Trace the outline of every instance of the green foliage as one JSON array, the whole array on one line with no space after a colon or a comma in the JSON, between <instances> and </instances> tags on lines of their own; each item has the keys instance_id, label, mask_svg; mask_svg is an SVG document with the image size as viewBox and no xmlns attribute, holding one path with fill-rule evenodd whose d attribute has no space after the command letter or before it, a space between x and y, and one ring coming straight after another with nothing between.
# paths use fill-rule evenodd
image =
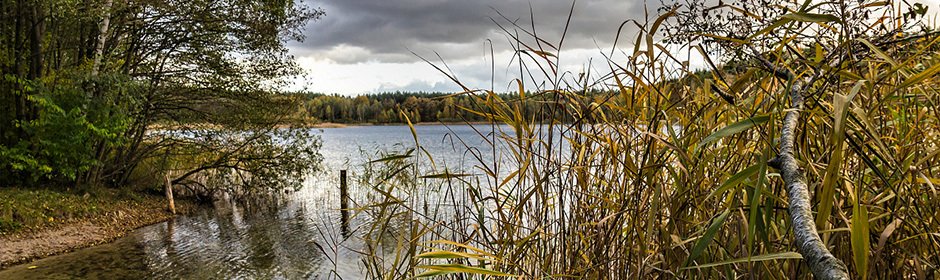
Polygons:
<instances>
[{"instance_id":1,"label":"green foliage","mask_svg":"<svg viewBox=\"0 0 940 280\"><path fill-rule=\"evenodd\" d=\"M82 86L87 83L86 77L76 73L64 73L59 75L54 87L46 87L44 83L21 81L31 93L26 99L36 106L38 118L27 121L19 121L15 124L29 137L8 147L0 144L0 163L0 167L19 172L32 183L40 179L51 179L55 181L74 181L78 175L101 163L96 157L95 140L102 140L101 144L109 147L122 144L125 140L124 135L130 118L126 114L128 108L123 104L133 104L132 101L118 99L127 99L133 89L127 86L134 84L125 78L117 78L97 83L101 87L107 87L102 92L106 97L107 103L90 101Z\"/></svg>"},{"instance_id":2,"label":"green foliage","mask_svg":"<svg viewBox=\"0 0 940 280\"><path fill-rule=\"evenodd\" d=\"M214 147L185 140L171 141L154 132L158 123L183 135L210 126L225 128L229 134L266 131L282 123L295 104L274 93L289 77L300 73L300 69L287 51L286 42L304 39L301 30L307 22L323 15L323 11L292 1L199 0L195 1L74 1L70 0L30 1L0 0L0 68L4 70L0 88L0 102L12 109L0 113L0 179L15 185L34 186L45 184L124 187L138 166L168 150L185 150L202 154L239 154L232 151L220 151ZM238 166L263 173L253 178L269 178L274 175L296 176L299 163L310 164L310 147L295 144L283 149L271 144L277 141L272 139L237 147L245 153L277 154L275 161L263 161L271 157L243 158ZM304 137L308 136L273 132L271 137ZM204 170L204 166L191 166L189 171ZM147 170L154 173L164 173L168 170ZM290 161L288 156L297 156L297 162Z\"/></svg>"}]
</instances>

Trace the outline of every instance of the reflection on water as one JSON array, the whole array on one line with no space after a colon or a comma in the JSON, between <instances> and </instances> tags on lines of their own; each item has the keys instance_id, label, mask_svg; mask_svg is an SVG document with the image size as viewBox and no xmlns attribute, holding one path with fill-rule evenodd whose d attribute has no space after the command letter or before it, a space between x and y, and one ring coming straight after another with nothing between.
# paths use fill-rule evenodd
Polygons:
<instances>
[{"instance_id":1,"label":"reflection on water","mask_svg":"<svg viewBox=\"0 0 940 280\"><path fill-rule=\"evenodd\" d=\"M309 208L295 204L286 205L216 206L220 210L204 209L193 215L139 229L128 236L111 243L82 250L69 254L49 258L1 272L0 277L4 279L130 278L191 279L228 278L236 276L254 279L286 278L290 279L319 278L330 271L321 269L327 261L315 245L322 237L315 224L317 220Z\"/></svg>"},{"instance_id":2,"label":"reflection on water","mask_svg":"<svg viewBox=\"0 0 940 280\"><path fill-rule=\"evenodd\" d=\"M0 272L0 279L64 279L83 278L116 279L313 279L341 277L345 279L363 279L358 252L363 247L358 228L368 224L368 215L353 215L340 211L338 170L349 169L350 193L353 200L362 201L367 192L354 181L359 166L367 161L360 151L401 151L414 145L410 130L404 126L372 126L323 130L324 173L310 176L302 190L291 194L277 202L260 202L231 205L224 201L217 202L217 207L198 210L196 214L138 229L114 242L14 267ZM474 153L489 161L495 156L492 148L484 144L485 132L481 135L468 126L416 126L421 144L440 164L447 165L450 170L470 170L475 162ZM386 246L395 246L395 242L382 242ZM474 148L469 153L463 144Z\"/></svg>"}]
</instances>

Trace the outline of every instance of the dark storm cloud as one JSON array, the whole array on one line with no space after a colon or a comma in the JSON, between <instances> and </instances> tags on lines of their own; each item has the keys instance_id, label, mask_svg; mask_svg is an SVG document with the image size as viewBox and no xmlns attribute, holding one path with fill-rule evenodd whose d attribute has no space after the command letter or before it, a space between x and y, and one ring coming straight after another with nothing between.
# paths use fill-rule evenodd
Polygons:
<instances>
[{"instance_id":1,"label":"dark storm cloud","mask_svg":"<svg viewBox=\"0 0 940 280\"><path fill-rule=\"evenodd\" d=\"M484 51L483 43L487 39L493 39L498 47L507 45L504 33L489 18L493 18L508 28L512 28L511 24L500 17L496 10L528 29L530 25L530 3L535 16L536 27L540 36L554 43L560 38L571 5L571 1L537 1L515 0L500 1L432 0L330 0L326 1L307 2L310 6L321 7L327 12L325 17L308 25L306 31L307 38L304 43L292 43L291 48L297 56L312 56L330 59L339 63L353 63L370 61L391 62L409 62L417 60L410 50L425 55L436 51L449 60L483 56ZM581 48L595 48L595 40L601 47L609 47L621 22L628 19L642 19L644 12L643 1L613 0L582 1L576 3L573 17L565 42L564 49Z\"/></svg>"}]
</instances>

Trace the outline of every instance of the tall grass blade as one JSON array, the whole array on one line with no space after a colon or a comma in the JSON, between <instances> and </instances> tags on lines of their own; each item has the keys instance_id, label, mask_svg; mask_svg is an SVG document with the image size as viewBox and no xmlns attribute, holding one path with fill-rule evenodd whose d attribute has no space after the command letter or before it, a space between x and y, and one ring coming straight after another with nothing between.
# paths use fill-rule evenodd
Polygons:
<instances>
[{"instance_id":1,"label":"tall grass blade","mask_svg":"<svg viewBox=\"0 0 940 280\"><path fill-rule=\"evenodd\" d=\"M868 271L870 247L869 227L868 212L865 206L856 202L853 208L853 213L851 225L851 242L855 265L859 279L868 279Z\"/></svg>"},{"instance_id":2,"label":"tall grass blade","mask_svg":"<svg viewBox=\"0 0 940 280\"><path fill-rule=\"evenodd\" d=\"M730 214L731 213L730 209L726 210L716 218L712 222L706 229L703 235L696 243L693 248L690 252L689 256L685 263L687 267L690 264L701 255L712 241L716 234Z\"/></svg>"},{"instance_id":3,"label":"tall grass blade","mask_svg":"<svg viewBox=\"0 0 940 280\"><path fill-rule=\"evenodd\" d=\"M732 264L750 262L757 262L777 260L796 259L802 259L802 257L799 253L795 252L784 252L778 253L766 254L735 259L712 263L706 264L687 267L683 268L683 270L693 269L697 269L713 267Z\"/></svg>"},{"instance_id":4,"label":"tall grass blade","mask_svg":"<svg viewBox=\"0 0 940 280\"><path fill-rule=\"evenodd\" d=\"M723 182L720 186L710 193L705 199L706 201L715 196L725 192L734 187L736 187L747 179L755 174L760 170L763 169L762 165L766 165L762 163L758 163L743 169L737 173L736 173Z\"/></svg>"},{"instance_id":5,"label":"tall grass blade","mask_svg":"<svg viewBox=\"0 0 940 280\"><path fill-rule=\"evenodd\" d=\"M430 273L434 274L430 276L441 275L438 273L461 273L476 274L488 276L511 277L515 275L500 272L488 269L464 265L462 264L440 264L438 265L421 265L416 268L421 268L429 270L429 274ZM425 277L426 274L422 274L418 277Z\"/></svg>"},{"instance_id":6,"label":"tall grass blade","mask_svg":"<svg viewBox=\"0 0 940 280\"><path fill-rule=\"evenodd\" d=\"M766 122L770 119L770 115L760 115L762 116L757 116L746 119L727 126L713 133L705 138L699 143L699 147L701 147L725 137L742 132L755 126Z\"/></svg>"},{"instance_id":7,"label":"tall grass blade","mask_svg":"<svg viewBox=\"0 0 940 280\"><path fill-rule=\"evenodd\" d=\"M807 22L838 22L841 20L837 17L832 15L826 14L821 14L809 13L797 12L799 13L794 13L783 15L782 18L788 19L796 21Z\"/></svg>"},{"instance_id":8,"label":"tall grass blade","mask_svg":"<svg viewBox=\"0 0 940 280\"><path fill-rule=\"evenodd\" d=\"M828 222L832 209L836 187L840 185L840 172L842 171L843 155L845 148L845 132L846 120L852 100L857 95L864 84L864 81L858 81L848 96L834 93L833 112L834 123L832 132L830 136L830 146L832 150L823 180L819 196L818 213L816 219L817 226L820 230L824 230L828 229Z\"/></svg>"},{"instance_id":9,"label":"tall grass blade","mask_svg":"<svg viewBox=\"0 0 940 280\"><path fill-rule=\"evenodd\" d=\"M898 88L901 89L909 87L913 85L921 82L928 78L933 77L940 71L940 63L938 63L928 68L923 71L908 78L898 85Z\"/></svg>"}]
</instances>

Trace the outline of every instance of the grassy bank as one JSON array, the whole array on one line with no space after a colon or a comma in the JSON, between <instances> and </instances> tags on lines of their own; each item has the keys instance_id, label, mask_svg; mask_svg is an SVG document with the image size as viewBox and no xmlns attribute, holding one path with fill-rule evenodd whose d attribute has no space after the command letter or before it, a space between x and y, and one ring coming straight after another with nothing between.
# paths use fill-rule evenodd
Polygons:
<instances>
[{"instance_id":1,"label":"grassy bank","mask_svg":"<svg viewBox=\"0 0 940 280\"><path fill-rule=\"evenodd\" d=\"M21 263L35 259L107 242L119 237L131 230L147 225L164 221L173 217L167 210L167 203L164 197L155 193L123 191L108 189L102 189L90 192L67 191L46 189L0 188L0 259L0 267ZM176 200L177 213L184 214L190 212L196 205L186 200Z\"/></svg>"}]
</instances>

